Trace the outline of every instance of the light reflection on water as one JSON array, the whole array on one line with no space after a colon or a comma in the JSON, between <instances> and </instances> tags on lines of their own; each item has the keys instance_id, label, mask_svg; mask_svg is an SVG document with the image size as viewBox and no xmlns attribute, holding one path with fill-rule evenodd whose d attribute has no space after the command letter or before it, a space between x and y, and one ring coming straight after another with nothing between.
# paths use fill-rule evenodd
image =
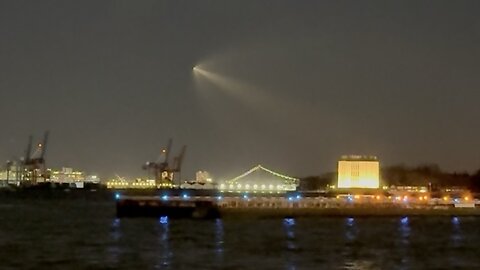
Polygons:
<instances>
[{"instance_id":1,"label":"light reflection on water","mask_svg":"<svg viewBox=\"0 0 480 270\"><path fill-rule=\"evenodd\" d=\"M25 202L19 206L2 208L2 219L0 223L0 269L131 269L252 269L356 269L360 270L385 269L480 269L480 258L478 252L480 217L397 217L345 218L331 217L280 219L230 219L220 220L115 219L110 204L61 204L49 202L33 203Z\"/></svg>"},{"instance_id":2,"label":"light reflection on water","mask_svg":"<svg viewBox=\"0 0 480 270\"><path fill-rule=\"evenodd\" d=\"M187 223L191 226L198 226L202 227L206 224L210 224L209 229L213 230L212 239L212 255L211 259L215 261L214 265L228 265L229 256L235 256L237 253L225 253L225 249L229 244L225 237L225 226L230 226L232 221L218 219L211 221L171 221L166 218L160 218L157 223L158 245L158 252L156 269L176 269L175 265L181 264L182 250L175 249L172 244L171 226L183 225ZM362 231L367 231L375 228L368 225L372 223L383 228L388 227L390 223L380 219L379 221L349 217L343 219L343 225L344 241L341 254L343 262L339 267L340 269L357 270L384 269L379 262L371 258L363 256L365 250L369 248L363 238ZM307 236L298 228L299 224L312 222L306 219L299 223L297 219L286 218L281 221L284 235L286 252L283 257L285 269L301 269L302 260L310 258L302 256L302 238ZM393 251L400 260L395 263L395 269L411 269L413 264L411 251L412 231L411 218L407 217L396 218L394 224L397 234L391 241L396 242L396 247ZM111 223L111 236L112 244L109 248L109 262L117 265L125 248L121 246L122 231L121 220L113 219ZM457 217L451 217L449 223L451 228L450 241L452 248L459 248L462 244L463 236L461 228L461 220ZM457 258L449 258L449 262L453 265L461 264ZM382 239L380 234L378 239L369 239L375 241L384 241L389 239ZM228 248L232 251L239 247L235 246ZM334 233L336 227L331 227L330 230ZM253 220L250 226L255 227L256 225ZM305 232L313 230L310 226ZM327 243L334 246L339 243ZM263 230L257 230L261 234ZM263 236L259 235L257 240Z\"/></svg>"},{"instance_id":3,"label":"light reflection on water","mask_svg":"<svg viewBox=\"0 0 480 270\"><path fill-rule=\"evenodd\" d=\"M353 270L357 270L376 269L372 267L373 264L370 260L359 258L359 249L360 249L358 241L359 234L359 230L356 219L352 217L347 217L349 218L345 218L344 233L345 242L343 248L342 255L344 258L344 262L341 269Z\"/></svg>"},{"instance_id":4,"label":"light reflection on water","mask_svg":"<svg viewBox=\"0 0 480 270\"><path fill-rule=\"evenodd\" d=\"M290 270L293 270L297 268L296 266L298 258L297 257L295 253L291 253L298 250L298 246L296 242L295 232L295 228L296 222L294 218L287 218L283 219L283 226L286 238L286 248L289 253L287 253L286 260L286 268Z\"/></svg>"},{"instance_id":5,"label":"light reflection on water","mask_svg":"<svg viewBox=\"0 0 480 270\"><path fill-rule=\"evenodd\" d=\"M119 242L121 237L120 219L116 218L112 220L111 227L111 244L108 246L107 251L107 259L109 263L116 264L119 262L119 259L121 255L121 250Z\"/></svg>"},{"instance_id":6,"label":"light reflection on water","mask_svg":"<svg viewBox=\"0 0 480 270\"><path fill-rule=\"evenodd\" d=\"M293 250L297 248L297 246L295 242L295 227L294 229L295 224L295 220L292 218L285 218L283 221L285 233L286 235L286 245L288 250Z\"/></svg>"},{"instance_id":7,"label":"light reflection on water","mask_svg":"<svg viewBox=\"0 0 480 270\"><path fill-rule=\"evenodd\" d=\"M217 258L219 261L223 260L224 246L224 232L223 223L222 219L216 219L215 222L215 251Z\"/></svg>"},{"instance_id":8,"label":"light reflection on water","mask_svg":"<svg viewBox=\"0 0 480 270\"><path fill-rule=\"evenodd\" d=\"M170 262L172 255L172 251L170 250L169 227L169 222L168 217L160 217L158 225L159 236L159 241L160 253L158 257L159 261L155 266L156 269L164 269L170 266Z\"/></svg>"},{"instance_id":9,"label":"light reflection on water","mask_svg":"<svg viewBox=\"0 0 480 270\"><path fill-rule=\"evenodd\" d=\"M451 240L454 248L457 248L461 246L463 238L461 227L460 218L455 216L453 216L452 219L452 229Z\"/></svg>"},{"instance_id":10,"label":"light reflection on water","mask_svg":"<svg viewBox=\"0 0 480 270\"><path fill-rule=\"evenodd\" d=\"M408 217L402 217L400 220L399 225L400 239L405 248L408 248L411 231L409 219Z\"/></svg>"},{"instance_id":11,"label":"light reflection on water","mask_svg":"<svg viewBox=\"0 0 480 270\"><path fill-rule=\"evenodd\" d=\"M404 217L400 218L398 224L398 230L399 234L398 238L399 246L399 254L401 258L400 260L399 267L401 269L408 269L408 265L410 264L409 254L410 250L410 238L411 232L410 221L409 217Z\"/></svg>"},{"instance_id":12,"label":"light reflection on water","mask_svg":"<svg viewBox=\"0 0 480 270\"><path fill-rule=\"evenodd\" d=\"M349 218L346 218L346 225L345 236L347 240L348 243L355 241L357 230L355 226L355 219L351 217L347 217Z\"/></svg>"}]
</instances>

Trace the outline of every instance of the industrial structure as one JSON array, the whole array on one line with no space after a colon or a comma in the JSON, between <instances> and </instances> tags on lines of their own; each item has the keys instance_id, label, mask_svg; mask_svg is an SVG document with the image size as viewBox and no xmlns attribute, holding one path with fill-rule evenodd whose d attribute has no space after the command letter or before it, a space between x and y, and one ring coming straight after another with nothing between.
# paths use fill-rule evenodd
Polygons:
<instances>
[{"instance_id":1,"label":"industrial structure","mask_svg":"<svg viewBox=\"0 0 480 270\"><path fill-rule=\"evenodd\" d=\"M95 184L100 184L100 179L97 175L93 174L87 174L83 171L78 170L68 167L64 167L59 170L49 170L51 176L50 181L54 183L70 184L74 184L79 187L84 186L82 185L86 183Z\"/></svg>"},{"instance_id":2,"label":"industrial structure","mask_svg":"<svg viewBox=\"0 0 480 270\"><path fill-rule=\"evenodd\" d=\"M85 183L96 184L100 184L100 179L97 175L93 174L87 174L83 171L77 170L68 167L64 167L60 169L45 168L45 174L49 175L50 179L37 178L37 183L43 183L48 182L56 184L68 184L73 185L77 187L82 187ZM22 179L22 173L18 171L18 178L17 175L17 169L14 165L11 168L12 171L4 170L0 171L0 180L2 180L5 185L11 185L18 186L27 184L31 184L31 182L28 178Z\"/></svg>"},{"instance_id":3,"label":"industrial structure","mask_svg":"<svg viewBox=\"0 0 480 270\"><path fill-rule=\"evenodd\" d=\"M43 140L37 144L33 150L33 136L29 136L29 137L24 157L11 160L6 161L5 173L5 179L7 182L12 181L23 184L34 185L40 182L48 181L50 177L49 171L47 169L45 155L47 147L49 133L47 130L44 134Z\"/></svg>"},{"instance_id":4,"label":"industrial structure","mask_svg":"<svg viewBox=\"0 0 480 270\"><path fill-rule=\"evenodd\" d=\"M100 178L96 175L88 175L81 171L75 170L72 168L65 167L59 170L47 168L46 161L46 150L49 137L49 133L47 130L44 134L43 139L34 146L34 138L30 134L28 141L23 157L7 161L4 169L0 171L1 186L35 186L44 183L61 184L65 184L77 187L83 187L85 183L94 184L100 184Z\"/></svg>"},{"instance_id":5,"label":"industrial structure","mask_svg":"<svg viewBox=\"0 0 480 270\"><path fill-rule=\"evenodd\" d=\"M174 175L176 173L181 173L181 167L185 154L186 150L186 146L184 145L178 156L174 157L170 163L170 154L172 146L172 139L169 139L166 149L162 149L161 153L157 161L155 162L150 161L145 163L142 167L143 169L148 171L153 175L155 180L155 184L157 188L169 188L173 187Z\"/></svg>"},{"instance_id":6,"label":"industrial structure","mask_svg":"<svg viewBox=\"0 0 480 270\"><path fill-rule=\"evenodd\" d=\"M195 175L195 181L199 183L212 183L213 181L213 180L209 172L200 170L201 171L197 171Z\"/></svg>"},{"instance_id":7,"label":"industrial structure","mask_svg":"<svg viewBox=\"0 0 480 270\"><path fill-rule=\"evenodd\" d=\"M342 156L338 163L338 179L337 188L370 188L375 189L379 188L380 184L379 177L380 179L379 164L378 157L372 156L351 155Z\"/></svg>"}]
</instances>

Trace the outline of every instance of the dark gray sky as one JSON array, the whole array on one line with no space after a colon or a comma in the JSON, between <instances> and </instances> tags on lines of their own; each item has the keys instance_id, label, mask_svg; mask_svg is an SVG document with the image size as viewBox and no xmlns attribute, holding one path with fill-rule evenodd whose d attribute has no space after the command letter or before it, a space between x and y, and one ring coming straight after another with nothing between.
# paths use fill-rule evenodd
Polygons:
<instances>
[{"instance_id":1,"label":"dark gray sky","mask_svg":"<svg viewBox=\"0 0 480 270\"><path fill-rule=\"evenodd\" d=\"M144 1L0 1L0 111L3 121L0 137L0 158L4 160L23 154L29 133L40 137L45 129L51 130L51 139L47 155L49 166L72 166L107 176L113 175L142 176L142 162L156 159L161 148L171 136L178 150L181 144L188 144L184 177L192 177L195 170L206 169L218 177L234 176L259 163L278 171L297 176L313 175L335 170L335 162L340 155L352 153L378 155L383 164L404 164L436 163L448 170L475 170L480 168L480 1ZM197 64L226 80L219 84L204 77L194 78L191 68Z\"/></svg>"}]
</instances>

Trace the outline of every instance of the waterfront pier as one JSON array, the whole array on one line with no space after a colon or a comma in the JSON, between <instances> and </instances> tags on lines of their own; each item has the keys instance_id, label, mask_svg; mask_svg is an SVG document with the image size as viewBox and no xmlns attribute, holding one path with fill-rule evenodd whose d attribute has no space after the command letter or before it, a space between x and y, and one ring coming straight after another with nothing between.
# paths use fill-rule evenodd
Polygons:
<instances>
[{"instance_id":1,"label":"waterfront pier","mask_svg":"<svg viewBox=\"0 0 480 270\"><path fill-rule=\"evenodd\" d=\"M324 216L395 216L418 215L480 215L480 208L477 207L480 203L476 201L451 201L435 199L416 201L405 201L404 199L383 197L337 197L333 198L321 197L301 197L300 195L287 197L250 197L246 194L242 196L225 197L221 196L214 197L210 196L175 196L171 197L165 196L118 196L116 205L118 217L155 217L168 216L174 218L212 218L235 217L301 217Z\"/></svg>"}]
</instances>

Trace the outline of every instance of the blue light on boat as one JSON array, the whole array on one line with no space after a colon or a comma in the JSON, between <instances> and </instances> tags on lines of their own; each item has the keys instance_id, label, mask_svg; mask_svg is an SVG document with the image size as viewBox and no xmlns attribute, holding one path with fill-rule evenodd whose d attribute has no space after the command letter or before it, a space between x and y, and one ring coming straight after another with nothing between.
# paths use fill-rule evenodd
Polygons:
<instances>
[{"instance_id":1,"label":"blue light on boat","mask_svg":"<svg viewBox=\"0 0 480 270\"><path fill-rule=\"evenodd\" d=\"M288 200L291 201L293 200L293 197L288 197Z\"/></svg>"},{"instance_id":2,"label":"blue light on boat","mask_svg":"<svg viewBox=\"0 0 480 270\"><path fill-rule=\"evenodd\" d=\"M160 219L160 223L163 224L167 224L168 222L168 216L161 216Z\"/></svg>"},{"instance_id":3,"label":"blue light on boat","mask_svg":"<svg viewBox=\"0 0 480 270\"><path fill-rule=\"evenodd\" d=\"M121 198L119 197L121 197L119 193L117 193L115 195L115 199L117 200Z\"/></svg>"},{"instance_id":4,"label":"blue light on boat","mask_svg":"<svg viewBox=\"0 0 480 270\"><path fill-rule=\"evenodd\" d=\"M182 196L184 199L188 199L190 197L186 194L182 194L184 195Z\"/></svg>"},{"instance_id":5,"label":"blue light on boat","mask_svg":"<svg viewBox=\"0 0 480 270\"><path fill-rule=\"evenodd\" d=\"M302 196L298 195L296 197L298 200L302 198L300 197Z\"/></svg>"},{"instance_id":6,"label":"blue light on boat","mask_svg":"<svg viewBox=\"0 0 480 270\"><path fill-rule=\"evenodd\" d=\"M295 225L295 219L291 218L285 218L284 220L284 224L289 226L294 225Z\"/></svg>"},{"instance_id":7,"label":"blue light on boat","mask_svg":"<svg viewBox=\"0 0 480 270\"><path fill-rule=\"evenodd\" d=\"M168 196L167 195L163 195L162 198L162 200L168 200Z\"/></svg>"},{"instance_id":8,"label":"blue light on boat","mask_svg":"<svg viewBox=\"0 0 480 270\"><path fill-rule=\"evenodd\" d=\"M405 225L406 224L408 224L408 217L404 217L402 218L401 219L401 223Z\"/></svg>"},{"instance_id":9,"label":"blue light on boat","mask_svg":"<svg viewBox=\"0 0 480 270\"><path fill-rule=\"evenodd\" d=\"M248 195L246 194L244 194L243 197L244 199L248 199Z\"/></svg>"},{"instance_id":10,"label":"blue light on boat","mask_svg":"<svg viewBox=\"0 0 480 270\"><path fill-rule=\"evenodd\" d=\"M456 225L458 225L460 222L458 217L454 216L453 218L452 216L452 223Z\"/></svg>"},{"instance_id":11,"label":"blue light on boat","mask_svg":"<svg viewBox=\"0 0 480 270\"><path fill-rule=\"evenodd\" d=\"M222 200L224 198L222 196L218 196L217 199L218 200Z\"/></svg>"}]
</instances>

